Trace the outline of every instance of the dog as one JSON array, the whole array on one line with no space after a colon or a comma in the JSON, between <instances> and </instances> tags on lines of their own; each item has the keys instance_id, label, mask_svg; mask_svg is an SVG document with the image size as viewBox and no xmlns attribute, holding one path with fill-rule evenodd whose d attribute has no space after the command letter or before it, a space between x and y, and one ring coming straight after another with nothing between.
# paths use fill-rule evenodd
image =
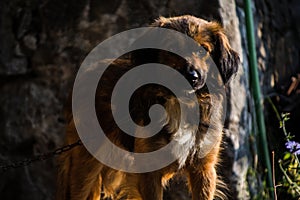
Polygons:
<instances>
[{"instance_id":1,"label":"dog","mask_svg":"<svg viewBox=\"0 0 300 200\"><path fill-rule=\"evenodd\" d=\"M211 94L205 84L209 75L210 65L206 62L207 56L211 57L216 65L221 76L217 82L226 86L237 72L239 64L239 56L231 47L222 27L218 22L211 22L191 16L183 16L167 18L161 17L150 26L170 29L185 34L194 40L206 50L205 56L200 57L196 54L192 54L189 58L183 58L167 51L148 49L135 51L116 59L103 74L96 92L95 105L98 120L107 137L117 146L129 152L140 153L152 152L165 146L173 139L184 145L176 153L177 160L165 167L151 172L139 173L129 173L114 169L101 163L88 152L84 146L77 147L61 155L59 159L58 187L57 200L78 200L121 199L152 200L163 200L163 189L174 175L181 174L187 178L187 183L193 200L212 200L217 194L217 186L220 179L216 172L218 162L223 128L222 117L224 115L222 106L218 106L216 111L211 109L215 105L223 105L224 99L216 94ZM179 124L180 116L180 101L168 89L153 84L149 84L136 90L131 99L129 107L132 120L143 127L151 121L147 113L151 105L158 104L163 105L166 111L166 125L154 136L147 138L136 138L123 132L114 121L111 109L111 94L117 81L129 70L144 63L160 63L168 66L180 72L190 84L197 99L197 105L188 101L183 103L189 107L198 106L200 113L196 131L190 134L189 128L182 129ZM79 140L72 114L71 107L66 112L67 125L66 130L66 143L70 144ZM205 155L200 155L206 145L204 141L207 134L212 134L213 145ZM213 112L217 113L213 120L211 117ZM213 131L207 132L210 126ZM190 120L186 119L187 125Z\"/></svg>"}]
</instances>

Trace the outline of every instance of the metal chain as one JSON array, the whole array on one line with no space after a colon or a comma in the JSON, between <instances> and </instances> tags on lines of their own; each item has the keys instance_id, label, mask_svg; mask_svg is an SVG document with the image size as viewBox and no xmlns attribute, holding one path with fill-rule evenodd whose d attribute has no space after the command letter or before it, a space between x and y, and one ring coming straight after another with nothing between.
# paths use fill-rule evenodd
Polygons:
<instances>
[{"instance_id":1,"label":"metal chain","mask_svg":"<svg viewBox=\"0 0 300 200\"><path fill-rule=\"evenodd\" d=\"M34 162L39 161L43 161L45 160L61 154L70 150L77 146L83 145L82 144L81 140L78 140L77 142L70 144L67 145L57 149L52 152L50 152L36 156L30 159L26 159L21 161L19 161L4 165L0 165L0 171L3 172L4 172L10 169L24 167L29 165Z\"/></svg>"}]
</instances>

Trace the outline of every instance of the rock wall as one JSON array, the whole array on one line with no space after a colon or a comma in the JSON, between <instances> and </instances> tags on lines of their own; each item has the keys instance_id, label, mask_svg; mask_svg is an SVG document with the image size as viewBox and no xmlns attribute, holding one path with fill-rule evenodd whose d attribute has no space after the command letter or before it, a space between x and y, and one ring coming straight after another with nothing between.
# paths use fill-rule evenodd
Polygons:
<instances>
[{"instance_id":1,"label":"rock wall","mask_svg":"<svg viewBox=\"0 0 300 200\"><path fill-rule=\"evenodd\" d=\"M258 60L262 90L264 98L271 98L280 113L286 112L290 113L290 119L287 123L287 131L296 136L293 140L300 141L299 134L300 128L299 124L300 110L300 87L296 85L292 87L293 80L299 81L300 67L300 48L299 44L300 38L300 24L298 23L300 19L300 6L299 1L294 0L284 1L279 0L269 1L263 1L255 0L255 19L257 39L257 44ZM281 129L279 129L279 123L274 112L269 103L265 100L265 113L266 125L269 143L269 150L275 152L275 172L277 183L282 179L283 175L279 169L277 161L282 158L286 151L285 146L286 139ZM286 194L287 188L277 187L278 199L294 199Z\"/></svg>"}]
</instances>

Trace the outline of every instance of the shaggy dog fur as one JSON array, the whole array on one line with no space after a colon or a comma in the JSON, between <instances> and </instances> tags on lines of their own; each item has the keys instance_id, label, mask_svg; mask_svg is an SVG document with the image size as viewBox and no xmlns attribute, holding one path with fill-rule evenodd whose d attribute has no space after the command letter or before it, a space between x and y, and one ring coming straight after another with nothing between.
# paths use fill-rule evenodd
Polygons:
<instances>
[{"instance_id":1,"label":"shaggy dog fur","mask_svg":"<svg viewBox=\"0 0 300 200\"><path fill-rule=\"evenodd\" d=\"M192 195L193 200L212 200L217 192L218 178L216 170L222 137L223 124L221 118L224 113L222 107L218 108L216 116L212 119L212 106L222 105L223 99L221 95L210 94L204 83L210 67L207 63L205 57L200 58L194 53L189 59L194 65L187 64L186 60L173 54L160 50L147 49L145 50L138 50L114 61L105 72L99 82L101 86L97 89L95 105L100 125L109 139L116 145L130 152L149 152L154 151L166 145L173 139L184 144L178 151L179 159L168 166L156 171L145 173L127 173L113 169L99 162L82 146L73 149L61 155L59 159L60 168L59 172L57 200L97 200L104 198L116 199L161 200L163 196L163 188L174 175L180 173L186 176L188 186ZM124 133L115 123L112 115L110 98L115 84L122 75L135 66L150 62L164 64L174 68L184 75L190 82L198 99L200 115L200 121L196 133L190 133L188 128L179 127L180 114L179 101L167 88L156 85L149 85L139 88L133 95L130 105L130 110L133 120L140 125L145 125L149 123L148 109L154 104L160 104L165 107L167 115L167 125L155 136L148 138L135 138ZM226 85L231 78L237 71L239 63L239 58L236 52L232 50L221 26L215 22L210 22L191 16L181 16L169 18L161 17L154 22L153 26L166 28L178 31L187 35L192 38L207 51L207 55L211 57L218 68L221 75L219 83ZM79 138L74 123L70 108L67 112L68 123L66 133L66 144L75 143ZM203 141L209 126L215 131L214 145L204 157L200 156L201 148L205 148ZM180 141L185 134L190 134L187 142Z\"/></svg>"}]
</instances>

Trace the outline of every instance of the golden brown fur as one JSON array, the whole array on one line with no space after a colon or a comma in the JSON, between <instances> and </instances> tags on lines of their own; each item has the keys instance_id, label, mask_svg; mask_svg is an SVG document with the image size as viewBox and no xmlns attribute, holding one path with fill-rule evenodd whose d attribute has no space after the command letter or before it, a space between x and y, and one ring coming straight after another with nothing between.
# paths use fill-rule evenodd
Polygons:
<instances>
[{"instance_id":1,"label":"golden brown fur","mask_svg":"<svg viewBox=\"0 0 300 200\"><path fill-rule=\"evenodd\" d=\"M194 200L212 200L216 193L217 181L216 166L221 143L223 126L221 118L223 114L221 107L217 110L217 114L212 118L211 107L215 105L222 105L222 95L210 94L206 88L202 87L196 91L199 103L200 116L200 123L197 133L192 134L190 145L178 151L180 159L162 169L153 172L137 174L120 172L104 165L91 156L83 146L75 148L63 154L59 160L60 167L58 179L58 187L57 200L97 200L106 197L113 199L161 200L163 195L163 188L175 173L181 173L186 175L190 191ZM159 51L152 57L145 60L140 54L153 53L151 50L125 56L114 62L104 74L99 82L102 87L97 89L96 98L96 110L99 115L98 119L101 126L110 140L119 147L132 152L148 152L156 150L168 144L171 139L180 140L185 131L179 131L178 121L181 115L179 105L180 99L175 98L169 91L156 85L149 85L136 91L133 96L130 107L133 120L140 125L144 125L149 122L148 111L151 105L158 103L164 105L167 112L168 125L163 128L158 134L149 138L134 138L122 132L115 123L110 108L110 96L114 85L120 77L135 65L151 62L157 62L168 65L180 71L186 66L185 60L164 51ZM219 24L214 22L209 22L190 16L183 16L171 18L159 18L152 26L169 28L186 34L194 39L208 51L208 55L212 57L218 68L222 77L220 81L226 83L237 70L239 59L236 53L230 48L228 40ZM199 156L201 151L199 143L203 140L209 124L215 133L213 148L203 158ZM79 139L74 124L70 110L67 112L68 120L66 135L66 143L71 144ZM205 59L192 55L190 59L195 69L201 71L201 76L205 77L209 68ZM183 102L188 106L196 106L189 102Z\"/></svg>"}]
</instances>

